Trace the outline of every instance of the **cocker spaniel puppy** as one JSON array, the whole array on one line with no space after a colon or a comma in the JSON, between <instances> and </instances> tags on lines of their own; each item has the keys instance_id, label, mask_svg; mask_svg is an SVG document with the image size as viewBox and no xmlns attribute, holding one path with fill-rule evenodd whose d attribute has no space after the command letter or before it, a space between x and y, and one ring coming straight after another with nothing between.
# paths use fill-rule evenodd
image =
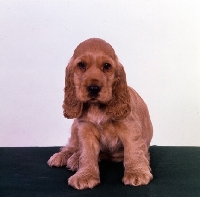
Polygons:
<instances>
[{"instance_id":1,"label":"cocker spaniel puppy","mask_svg":"<svg viewBox=\"0 0 200 197\"><path fill-rule=\"evenodd\" d=\"M125 72L116 55L114 50L111 45L101 39L95 38L91 38L79 44L75 50L73 55L66 69L66 75L64 93L64 99L63 108L65 117L70 119L75 118L71 129L71 137L67 145L61 149L60 153L56 153L48 160L48 165L58 167L65 166L73 171L78 171L68 179L68 184L77 189L94 188L100 181L98 162L102 159L107 159L117 162L123 161L125 170L123 180L125 185L139 186L148 184L153 177L151 173L148 150L152 136L153 130L147 106L137 92L127 85Z\"/></svg>"}]
</instances>

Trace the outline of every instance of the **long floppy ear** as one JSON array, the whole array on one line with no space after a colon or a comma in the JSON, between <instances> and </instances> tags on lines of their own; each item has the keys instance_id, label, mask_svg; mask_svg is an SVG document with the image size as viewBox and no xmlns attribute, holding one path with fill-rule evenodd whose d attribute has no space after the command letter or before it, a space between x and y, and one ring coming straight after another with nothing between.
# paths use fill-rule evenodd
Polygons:
<instances>
[{"instance_id":1,"label":"long floppy ear","mask_svg":"<svg viewBox=\"0 0 200 197\"><path fill-rule=\"evenodd\" d=\"M63 113L65 117L70 119L75 118L81 117L80 116L82 112L82 110L83 104L79 101L77 100L76 96L76 92L74 84L74 75L72 67L73 59L72 57L67 67L66 68L65 82L64 95L63 109Z\"/></svg>"},{"instance_id":2,"label":"long floppy ear","mask_svg":"<svg viewBox=\"0 0 200 197\"><path fill-rule=\"evenodd\" d=\"M111 116L111 118L119 120L120 119L122 119L128 116L131 110L130 103L130 97L126 80L126 75L122 65L120 63L118 64L117 75L116 73L117 80L114 82L112 94L112 98L108 104L107 109L107 114Z\"/></svg>"}]
</instances>

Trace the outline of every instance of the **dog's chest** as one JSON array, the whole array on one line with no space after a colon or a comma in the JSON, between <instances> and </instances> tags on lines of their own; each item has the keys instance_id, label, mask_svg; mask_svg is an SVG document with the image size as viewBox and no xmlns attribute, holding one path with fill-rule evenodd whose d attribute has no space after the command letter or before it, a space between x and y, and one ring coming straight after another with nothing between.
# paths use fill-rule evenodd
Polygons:
<instances>
[{"instance_id":1,"label":"dog's chest","mask_svg":"<svg viewBox=\"0 0 200 197\"><path fill-rule=\"evenodd\" d=\"M107 152L113 153L122 147L122 144L118 136L118 133L117 128L112 121L109 121L109 117L106 115L105 111L101 110L97 107L93 106L94 107L91 107L87 114L87 119L96 126L99 132L100 147L102 151Z\"/></svg>"},{"instance_id":2,"label":"dog's chest","mask_svg":"<svg viewBox=\"0 0 200 197\"><path fill-rule=\"evenodd\" d=\"M99 130L100 138L100 146L102 151L105 152L113 153L121 149L122 145L121 141L118 136L118 133L116 129L112 123L106 123L106 124L102 126Z\"/></svg>"}]
</instances>

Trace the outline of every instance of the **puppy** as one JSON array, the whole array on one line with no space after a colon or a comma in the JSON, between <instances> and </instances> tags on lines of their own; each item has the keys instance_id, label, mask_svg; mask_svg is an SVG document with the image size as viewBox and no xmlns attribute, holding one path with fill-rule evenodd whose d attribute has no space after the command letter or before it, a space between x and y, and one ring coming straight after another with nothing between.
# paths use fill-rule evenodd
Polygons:
<instances>
[{"instance_id":1,"label":"puppy","mask_svg":"<svg viewBox=\"0 0 200 197\"><path fill-rule=\"evenodd\" d=\"M148 184L153 177L151 173L148 150L152 136L153 130L147 106L137 92L127 85L124 69L111 45L99 38L91 38L79 44L75 50L73 55L69 63L66 68L66 73L64 93L63 112L66 118L74 119L71 129L71 136L66 146L62 148L60 152L53 155L48 161L48 165L58 167L65 166L73 171L78 171L68 179L68 184L77 189L81 189L92 188L99 184L100 180L98 162L102 159L107 159L116 162L123 161L125 170L123 179L122 180L125 185L139 186Z\"/></svg>"}]
</instances>

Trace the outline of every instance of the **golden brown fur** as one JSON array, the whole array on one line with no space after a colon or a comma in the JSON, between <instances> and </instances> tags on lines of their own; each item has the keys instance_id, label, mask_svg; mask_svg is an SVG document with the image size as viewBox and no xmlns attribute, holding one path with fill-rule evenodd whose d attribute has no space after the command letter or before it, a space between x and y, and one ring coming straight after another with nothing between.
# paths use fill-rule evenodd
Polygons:
<instances>
[{"instance_id":1,"label":"golden brown fur","mask_svg":"<svg viewBox=\"0 0 200 197\"><path fill-rule=\"evenodd\" d=\"M66 69L65 92L63 107L65 118L75 118L71 130L71 137L67 145L61 149L60 153L55 153L48 161L49 166L66 166L70 169L77 172L68 179L68 184L77 189L92 188L100 183L98 163L101 159L107 159L118 162L123 160L125 169L123 180L124 184L136 186L148 184L152 178L151 170L149 164L149 155L148 150L152 136L153 130L147 107L143 100L132 88L127 86L125 73L123 67L119 62L114 50L111 45L100 39L92 38L80 43L76 49Z\"/></svg>"}]
</instances>

